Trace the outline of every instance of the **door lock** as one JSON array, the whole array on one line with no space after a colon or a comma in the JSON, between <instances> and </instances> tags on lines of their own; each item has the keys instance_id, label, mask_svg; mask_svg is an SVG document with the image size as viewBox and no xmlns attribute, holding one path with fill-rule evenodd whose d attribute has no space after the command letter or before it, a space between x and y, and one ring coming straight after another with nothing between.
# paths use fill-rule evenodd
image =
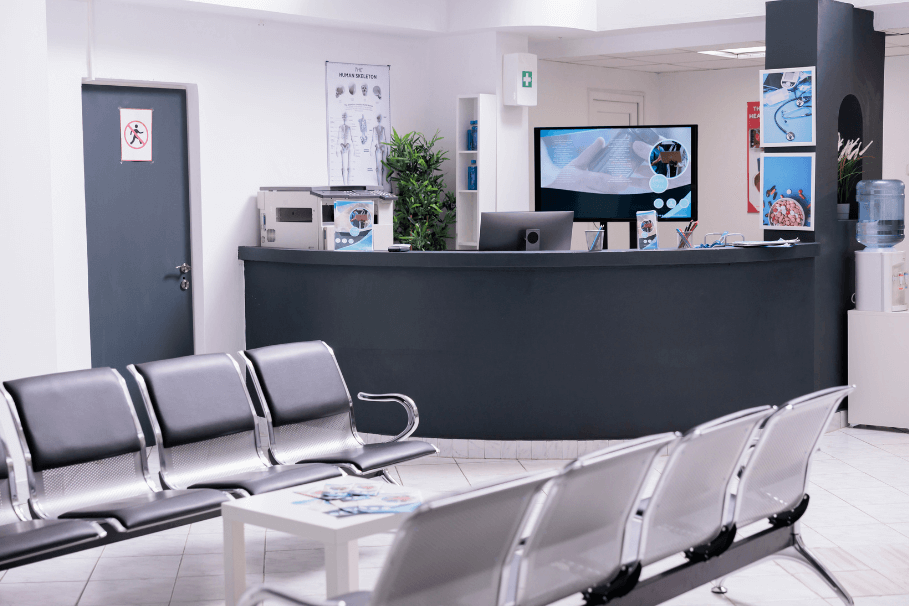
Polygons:
<instances>
[{"instance_id":1,"label":"door lock","mask_svg":"<svg viewBox=\"0 0 909 606\"><path fill-rule=\"evenodd\" d=\"M181 290L185 291L189 289L190 284L186 277L183 277L180 284Z\"/></svg>"},{"instance_id":2,"label":"door lock","mask_svg":"<svg viewBox=\"0 0 909 606\"><path fill-rule=\"evenodd\" d=\"M190 272L191 270L191 266L184 262L182 265L176 267L177 270L179 270L181 274L186 274Z\"/></svg>"}]
</instances>

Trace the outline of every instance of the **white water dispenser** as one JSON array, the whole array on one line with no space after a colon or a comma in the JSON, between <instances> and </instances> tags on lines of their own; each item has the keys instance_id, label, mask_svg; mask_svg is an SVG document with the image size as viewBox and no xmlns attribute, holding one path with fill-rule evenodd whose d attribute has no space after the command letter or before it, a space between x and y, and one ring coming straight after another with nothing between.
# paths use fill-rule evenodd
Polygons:
<instances>
[{"instance_id":1,"label":"white water dispenser","mask_svg":"<svg viewBox=\"0 0 909 606\"><path fill-rule=\"evenodd\" d=\"M898 180L862 180L856 187L856 198L859 205L856 239L867 247L856 253L856 311L898 312L907 310L907 280L905 252L892 248L904 239L904 183Z\"/></svg>"}]
</instances>

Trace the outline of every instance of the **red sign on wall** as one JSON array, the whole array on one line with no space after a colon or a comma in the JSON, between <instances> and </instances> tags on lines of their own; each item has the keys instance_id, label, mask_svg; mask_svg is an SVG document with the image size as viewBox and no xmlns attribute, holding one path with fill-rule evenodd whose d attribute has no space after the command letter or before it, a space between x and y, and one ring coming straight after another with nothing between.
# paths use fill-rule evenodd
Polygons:
<instances>
[{"instance_id":1,"label":"red sign on wall","mask_svg":"<svg viewBox=\"0 0 909 606\"><path fill-rule=\"evenodd\" d=\"M762 203L762 198L760 190L760 165L762 151L760 125L760 102L747 102L747 137L748 141L747 154L747 176L748 180L747 191L747 213L758 213Z\"/></svg>"}]
</instances>

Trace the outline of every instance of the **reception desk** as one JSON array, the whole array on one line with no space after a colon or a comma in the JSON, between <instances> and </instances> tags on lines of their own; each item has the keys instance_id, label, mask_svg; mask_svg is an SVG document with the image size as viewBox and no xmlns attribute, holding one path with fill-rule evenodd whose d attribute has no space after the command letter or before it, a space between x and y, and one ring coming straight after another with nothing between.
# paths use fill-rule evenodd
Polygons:
<instances>
[{"instance_id":1,"label":"reception desk","mask_svg":"<svg viewBox=\"0 0 909 606\"><path fill-rule=\"evenodd\" d=\"M400 392L413 397L420 410L420 424L416 436L497 440L579 440L632 438L656 432L682 430L720 415L762 404L778 404L814 389L814 260L820 249L816 243L783 248L583 252L453 252L364 253L240 247L239 256L245 263L246 340L249 348L294 341L322 339L333 348L351 392ZM394 405L356 403L357 429L372 433L395 434L404 423Z\"/></svg>"}]
</instances>

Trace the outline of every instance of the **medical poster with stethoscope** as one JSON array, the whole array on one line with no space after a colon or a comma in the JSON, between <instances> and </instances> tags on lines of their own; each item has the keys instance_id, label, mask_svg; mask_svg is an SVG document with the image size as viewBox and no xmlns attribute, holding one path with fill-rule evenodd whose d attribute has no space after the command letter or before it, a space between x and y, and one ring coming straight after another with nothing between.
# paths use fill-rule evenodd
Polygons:
<instances>
[{"instance_id":1,"label":"medical poster with stethoscope","mask_svg":"<svg viewBox=\"0 0 909 606\"><path fill-rule=\"evenodd\" d=\"M390 100L390 66L326 62L327 132L329 185L356 185L390 191L390 185L387 181L387 170L382 163L387 157L390 146L382 144L391 141Z\"/></svg>"},{"instance_id":2,"label":"medical poster with stethoscope","mask_svg":"<svg viewBox=\"0 0 909 606\"><path fill-rule=\"evenodd\" d=\"M812 206L815 195L815 153L787 153L771 154L765 153L762 158L760 175L761 179L761 192L763 199L761 215L762 227L783 230L802 230L815 231Z\"/></svg>"},{"instance_id":3,"label":"medical poster with stethoscope","mask_svg":"<svg viewBox=\"0 0 909 606\"><path fill-rule=\"evenodd\" d=\"M760 71L761 88L761 122L760 129L763 147L808 146L816 145L815 134L816 128L813 107L814 90L816 86L815 67L803 67Z\"/></svg>"}]
</instances>

